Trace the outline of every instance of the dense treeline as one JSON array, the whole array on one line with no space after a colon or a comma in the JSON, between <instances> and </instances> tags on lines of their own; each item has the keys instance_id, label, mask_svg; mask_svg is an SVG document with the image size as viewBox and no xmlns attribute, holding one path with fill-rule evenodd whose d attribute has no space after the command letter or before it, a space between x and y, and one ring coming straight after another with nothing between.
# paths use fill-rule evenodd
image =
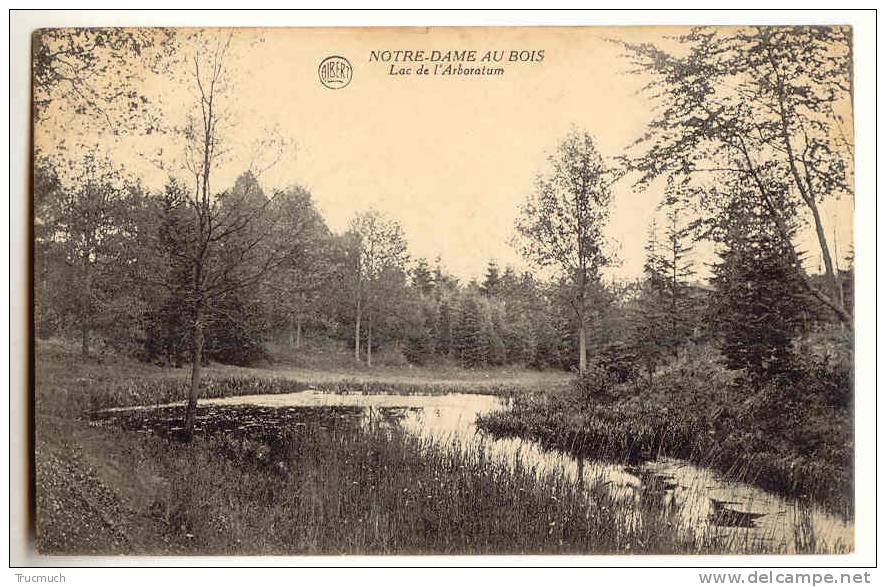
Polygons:
<instances>
[{"instance_id":1,"label":"dense treeline","mask_svg":"<svg viewBox=\"0 0 886 587\"><path fill-rule=\"evenodd\" d=\"M410 259L401 227L375 210L356 215L345 234L333 234L316 208L309 192L298 186L267 196L254 175L245 173L217 199L225 247L206 264L217 277L207 288L213 299L207 310L205 352L207 359L245 365L270 359L264 348L268 341L282 342L296 352L309 344L355 346L356 360L371 364L373 354L383 350L415 365L449 362L469 367L512 364L544 368L569 368L574 361L573 319L561 309L562 286L490 262L483 281L462 283L447 271L440 260ZM60 336L78 340L84 354L108 347L156 362L178 365L190 362L193 313L186 251L197 245L182 186L172 181L161 193L150 192L107 161L99 163L89 156L77 181L66 185L49 159L39 159L35 175L37 332L40 337ZM243 269L234 262L249 254L256 264ZM246 280L251 287L235 287Z\"/></svg>"},{"instance_id":2,"label":"dense treeline","mask_svg":"<svg viewBox=\"0 0 886 587\"><path fill-rule=\"evenodd\" d=\"M282 342L296 352L309 344L353 346L356 360L371 364L373 352L418 365L449 363L470 367L509 365L564 369L577 368L577 318L570 308L571 284L561 279L543 280L490 261L482 280L463 283L447 272L440 260L410 259L401 227L375 210L356 215L345 234L332 233L306 189L295 186L268 196L255 176L246 172L218 198L225 248L210 261L216 278L208 288L213 298L206 317L205 357L224 363L247 364L270 360L265 347L268 341ZM191 362L190 278L183 251L196 244L182 186L171 181L161 193L151 192L108 162L88 156L78 168L78 181L65 185L49 159L38 159L35 175L37 332L40 337L61 336L78 340L84 354L105 346L160 363L179 365ZM651 371L686 344L712 339L721 331L737 333L765 327L765 340L779 341L779 325L810 329L829 322L826 311L803 295L785 255L767 244L764 219L752 227L743 212L741 225L727 233L730 246L723 254L711 286L695 278L696 269L689 257L692 242L686 222L672 202L650 227L644 278L631 283L596 283L587 293L589 344L594 357L606 352L627 353ZM735 283L752 280L755 298L745 301ZM246 269L236 263L245 255L256 261Z\"/></svg>"}]
</instances>

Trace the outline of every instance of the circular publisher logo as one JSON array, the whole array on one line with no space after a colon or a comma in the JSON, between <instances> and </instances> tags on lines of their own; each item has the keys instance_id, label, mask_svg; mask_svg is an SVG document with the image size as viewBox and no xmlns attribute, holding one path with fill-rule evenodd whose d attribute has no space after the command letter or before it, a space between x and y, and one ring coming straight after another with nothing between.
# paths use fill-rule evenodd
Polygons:
<instances>
[{"instance_id":1,"label":"circular publisher logo","mask_svg":"<svg viewBox=\"0 0 886 587\"><path fill-rule=\"evenodd\" d=\"M339 56L330 56L321 61L318 69L318 73L320 81L324 86L330 89L340 89L345 87L351 82L353 71L351 64L346 58Z\"/></svg>"}]
</instances>

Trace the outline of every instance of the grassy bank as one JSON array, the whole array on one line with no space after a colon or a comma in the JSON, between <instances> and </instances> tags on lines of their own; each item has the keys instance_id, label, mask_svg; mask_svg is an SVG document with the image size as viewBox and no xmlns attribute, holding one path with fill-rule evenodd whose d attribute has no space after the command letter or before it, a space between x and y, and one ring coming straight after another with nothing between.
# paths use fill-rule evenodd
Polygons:
<instances>
[{"instance_id":1,"label":"grassy bank","mask_svg":"<svg viewBox=\"0 0 886 587\"><path fill-rule=\"evenodd\" d=\"M490 414L480 420L479 427L496 435L529 438L549 447L589 458L628 462L654 458L661 455L683 458L717 470L729 477L791 496L809 496L835 512L851 518L853 499L853 423L850 405L834 396L851 396L851 381L833 373L840 370L833 365L799 377L757 388L749 387L736 373L725 371L709 349L699 349L652 376L625 383L587 380L566 393L544 393L516 398L511 408Z\"/></svg>"}]
</instances>

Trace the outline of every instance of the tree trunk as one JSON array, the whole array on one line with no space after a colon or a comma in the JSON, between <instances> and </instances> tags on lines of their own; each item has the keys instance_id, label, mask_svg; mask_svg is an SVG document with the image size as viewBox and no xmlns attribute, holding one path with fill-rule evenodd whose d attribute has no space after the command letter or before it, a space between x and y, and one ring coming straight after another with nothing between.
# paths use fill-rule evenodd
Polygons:
<instances>
[{"instance_id":1,"label":"tree trunk","mask_svg":"<svg viewBox=\"0 0 886 587\"><path fill-rule=\"evenodd\" d=\"M842 287L840 286L838 274L834 267L833 259L832 259L822 223L819 210L815 201L806 201L807 205L810 209L813 217L816 233L819 244L825 271L825 275L832 290L832 294L835 302L841 308L845 309L842 298Z\"/></svg>"},{"instance_id":2,"label":"tree trunk","mask_svg":"<svg viewBox=\"0 0 886 587\"><path fill-rule=\"evenodd\" d=\"M586 334L586 330L584 320L581 318L579 329L579 371L582 375L586 373L587 369L587 357Z\"/></svg>"},{"instance_id":3,"label":"tree trunk","mask_svg":"<svg viewBox=\"0 0 886 587\"><path fill-rule=\"evenodd\" d=\"M200 386L204 341L204 329L202 321L202 313L198 311L192 331L192 362L189 395L186 412L185 427L185 438L190 439L193 435L196 409Z\"/></svg>"},{"instance_id":4,"label":"tree trunk","mask_svg":"<svg viewBox=\"0 0 886 587\"><path fill-rule=\"evenodd\" d=\"M83 294L85 301L85 307L81 313L81 352L84 357L89 356L89 343L90 325L93 317L91 313L95 310L92 304L92 284L89 260L84 258L83 273Z\"/></svg>"},{"instance_id":5,"label":"tree trunk","mask_svg":"<svg viewBox=\"0 0 886 587\"><path fill-rule=\"evenodd\" d=\"M293 320L293 315L290 313L288 316L288 337L289 345L291 348L295 346L295 343L293 333L294 329Z\"/></svg>"},{"instance_id":6,"label":"tree trunk","mask_svg":"<svg viewBox=\"0 0 886 587\"><path fill-rule=\"evenodd\" d=\"M832 301L830 305L845 325L847 315L841 299L841 289L832 259L824 231L808 166L805 170L806 182L802 178L789 132L788 121L789 115L785 103L784 81L773 56L771 46L767 44L767 52L777 84L781 135L792 176L803 201L811 211L827 280L832 291Z\"/></svg>"},{"instance_id":7,"label":"tree trunk","mask_svg":"<svg viewBox=\"0 0 886 587\"><path fill-rule=\"evenodd\" d=\"M300 349L302 345L302 319L300 314L296 321L296 341L295 345L296 349Z\"/></svg>"},{"instance_id":8,"label":"tree trunk","mask_svg":"<svg viewBox=\"0 0 886 587\"><path fill-rule=\"evenodd\" d=\"M354 350L354 357L356 362L360 363L360 338L361 316L361 303L359 293L358 294L356 309L355 331Z\"/></svg>"},{"instance_id":9,"label":"tree trunk","mask_svg":"<svg viewBox=\"0 0 886 587\"><path fill-rule=\"evenodd\" d=\"M368 323L368 329L367 352L367 366L370 367L372 366L372 317L370 312Z\"/></svg>"},{"instance_id":10,"label":"tree trunk","mask_svg":"<svg viewBox=\"0 0 886 587\"><path fill-rule=\"evenodd\" d=\"M801 282L806 289L817 299L832 310L849 331L853 330L853 323L852 316L841 306L829 296L811 284L808 277L802 276Z\"/></svg>"}]
</instances>

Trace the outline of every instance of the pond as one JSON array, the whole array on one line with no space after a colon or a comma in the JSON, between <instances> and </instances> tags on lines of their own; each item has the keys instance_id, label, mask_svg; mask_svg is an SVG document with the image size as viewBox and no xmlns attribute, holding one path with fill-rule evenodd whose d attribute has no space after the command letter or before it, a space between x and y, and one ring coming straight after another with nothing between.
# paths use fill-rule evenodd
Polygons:
<instances>
[{"instance_id":1,"label":"pond","mask_svg":"<svg viewBox=\"0 0 886 587\"><path fill-rule=\"evenodd\" d=\"M828 551L850 551L854 543L854 524L830 513L808 500L780 496L751 485L730 480L713 471L678 459L661 458L636 465L579 459L561 452L543 449L535 442L514 438L496 438L477 429L475 422L479 415L507 406L507 400L498 396L475 394L402 395L398 394L327 393L309 390L295 393L237 396L201 400L200 406L207 408L256 407L245 420L230 416L213 425L225 429L246 429L269 423L293 425L296 419L314 421L306 412L334 410L339 417L355 420L361 425L399 426L408 433L435 441L442 450L481 450L489 457L513 464L519 460L525 468L533 468L540 474L555 471L588 485L603 484L628 505L651 497L677 512L683 526L698 533L714 533L739 552L753 545L774 552L796 552L798 544L807 544L812 538L828 545ZM107 411L119 415L142 410L172 408L168 406L120 408ZM213 417L211 411L198 417L198 432Z\"/></svg>"}]
</instances>

